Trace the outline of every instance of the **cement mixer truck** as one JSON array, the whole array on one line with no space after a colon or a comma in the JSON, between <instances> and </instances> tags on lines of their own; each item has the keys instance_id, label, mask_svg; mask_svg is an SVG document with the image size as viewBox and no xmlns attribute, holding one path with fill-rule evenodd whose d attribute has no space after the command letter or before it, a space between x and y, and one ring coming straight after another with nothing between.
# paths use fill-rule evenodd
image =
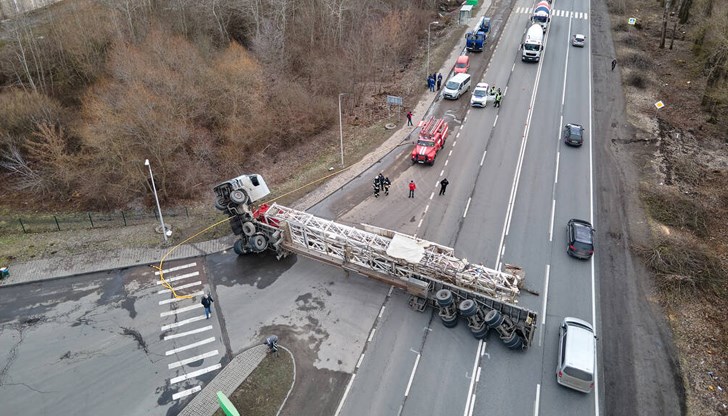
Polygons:
<instances>
[{"instance_id":1,"label":"cement mixer truck","mask_svg":"<svg viewBox=\"0 0 728 416\"><path fill-rule=\"evenodd\" d=\"M535 8L533 14L531 18L532 23L540 25L544 34L548 27L550 21L551 11L551 6L549 2L545 0L538 2Z\"/></svg>"}]
</instances>

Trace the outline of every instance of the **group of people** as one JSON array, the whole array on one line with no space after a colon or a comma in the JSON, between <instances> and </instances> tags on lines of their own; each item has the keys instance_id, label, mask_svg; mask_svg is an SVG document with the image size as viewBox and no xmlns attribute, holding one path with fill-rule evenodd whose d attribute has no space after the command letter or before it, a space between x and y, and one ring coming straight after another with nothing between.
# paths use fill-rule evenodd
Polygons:
<instances>
[{"instance_id":1,"label":"group of people","mask_svg":"<svg viewBox=\"0 0 728 416\"><path fill-rule=\"evenodd\" d=\"M429 90L429 91L434 92L437 90L439 91L441 87L442 81L442 74L438 73L434 73L429 75L428 74L428 78L427 82Z\"/></svg>"},{"instance_id":2,"label":"group of people","mask_svg":"<svg viewBox=\"0 0 728 416\"><path fill-rule=\"evenodd\" d=\"M491 86L489 91L489 95L493 96L494 94L495 98L494 103L494 107L500 107L501 102L502 98L502 93L500 88L497 88L497 91L495 86Z\"/></svg>"},{"instance_id":3,"label":"group of people","mask_svg":"<svg viewBox=\"0 0 728 416\"><path fill-rule=\"evenodd\" d=\"M383 173L380 172L379 175L374 178L373 185L372 184L375 198L378 198L381 191L384 191L385 195L389 195L389 190L391 183L388 177L384 177Z\"/></svg>"}]
</instances>

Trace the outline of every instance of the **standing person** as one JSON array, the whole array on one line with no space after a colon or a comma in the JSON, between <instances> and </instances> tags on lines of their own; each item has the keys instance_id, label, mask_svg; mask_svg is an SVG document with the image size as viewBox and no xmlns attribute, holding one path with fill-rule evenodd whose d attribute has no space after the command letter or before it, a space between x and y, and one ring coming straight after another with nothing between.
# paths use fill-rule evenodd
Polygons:
<instances>
[{"instance_id":1,"label":"standing person","mask_svg":"<svg viewBox=\"0 0 728 416\"><path fill-rule=\"evenodd\" d=\"M500 107L502 96L500 93L496 93L496 94L495 100L494 107Z\"/></svg>"},{"instance_id":2,"label":"standing person","mask_svg":"<svg viewBox=\"0 0 728 416\"><path fill-rule=\"evenodd\" d=\"M373 190L375 198L377 198L379 197L380 187L380 182L378 177L375 177L374 181L373 182Z\"/></svg>"},{"instance_id":3,"label":"standing person","mask_svg":"<svg viewBox=\"0 0 728 416\"><path fill-rule=\"evenodd\" d=\"M413 126L412 119L412 115L411 111L408 111L406 115L408 122L407 126Z\"/></svg>"},{"instance_id":4,"label":"standing person","mask_svg":"<svg viewBox=\"0 0 728 416\"><path fill-rule=\"evenodd\" d=\"M387 195L389 194L389 188L391 184L391 182L388 177L385 177L383 181L383 188L386 196Z\"/></svg>"},{"instance_id":5,"label":"standing person","mask_svg":"<svg viewBox=\"0 0 728 416\"><path fill-rule=\"evenodd\" d=\"M448 182L447 178L444 178L440 183L441 188L439 194L440 195L444 195L446 191L447 185L448 187L449 181Z\"/></svg>"},{"instance_id":6,"label":"standing person","mask_svg":"<svg viewBox=\"0 0 728 416\"><path fill-rule=\"evenodd\" d=\"M416 188L416 186L413 180L411 180L409 184L409 193L408 198L414 198L414 192Z\"/></svg>"},{"instance_id":7,"label":"standing person","mask_svg":"<svg viewBox=\"0 0 728 416\"><path fill-rule=\"evenodd\" d=\"M435 91L435 82L432 76L431 75L428 79L428 85L430 93Z\"/></svg>"},{"instance_id":8,"label":"standing person","mask_svg":"<svg viewBox=\"0 0 728 416\"><path fill-rule=\"evenodd\" d=\"M206 319L209 319L211 312L211 306L214 301L209 291L206 295L202 297L201 303L203 306L205 311Z\"/></svg>"},{"instance_id":9,"label":"standing person","mask_svg":"<svg viewBox=\"0 0 728 416\"><path fill-rule=\"evenodd\" d=\"M611 70L613 71L615 68L617 64L617 63L616 59L613 59L611 63Z\"/></svg>"},{"instance_id":10,"label":"standing person","mask_svg":"<svg viewBox=\"0 0 728 416\"><path fill-rule=\"evenodd\" d=\"M442 75L443 74L439 73L437 75L437 90L439 91L441 87L442 79Z\"/></svg>"},{"instance_id":11,"label":"standing person","mask_svg":"<svg viewBox=\"0 0 728 416\"><path fill-rule=\"evenodd\" d=\"M377 180L381 189L382 187L383 189L385 177L384 176L382 172L381 171L377 177Z\"/></svg>"}]
</instances>

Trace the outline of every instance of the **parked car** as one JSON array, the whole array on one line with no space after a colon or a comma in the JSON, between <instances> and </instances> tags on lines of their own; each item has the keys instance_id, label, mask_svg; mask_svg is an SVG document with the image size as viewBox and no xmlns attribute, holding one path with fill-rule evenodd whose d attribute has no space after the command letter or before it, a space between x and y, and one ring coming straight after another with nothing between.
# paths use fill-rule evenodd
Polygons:
<instances>
[{"instance_id":1,"label":"parked car","mask_svg":"<svg viewBox=\"0 0 728 416\"><path fill-rule=\"evenodd\" d=\"M470 104L474 107L486 107L489 95L488 96L489 83L478 83L474 89L472 94Z\"/></svg>"},{"instance_id":2,"label":"parked car","mask_svg":"<svg viewBox=\"0 0 728 416\"><path fill-rule=\"evenodd\" d=\"M572 123L570 123L564 126L563 133L564 142L568 145L577 146L582 146L584 139L583 135L584 129L581 125Z\"/></svg>"},{"instance_id":3,"label":"parked car","mask_svg":"<svg viewBox=\"0 0 728 416\"><path fill-rule=\"evenodd\" d=\"M455 74L456 73L467 73L469 69L469 56L465 55L462 55L457 58L454 69Z\"/></svg>"},{"instance_id":4,"label":"parked car","mask_svg":"<svg viewBox=\"0 0 728 416\"><path fill-rule=\"evenodd\" d=\"M471 76L466 73L459 73L451 77L444 86L442 96L447 99L455 100L468 91L470 87Z\"/></svg>"},{"instance_id":5,"label":"parked car","mask_svg":"<svg viewBox=\"0 0 728 416\"><path fill-rule=\"evenodd\" d=\"M572 37L572 45L576 47L584 47L585 43L585 35L581 34L574 34Z\"/></svg>"},{"instance_id":6,"label":"parked car","mask_svg":"<svg viewBox=\"0 0 728 416\"><path fill-rule=\"evenodd\" d=\"M593 238L594 230L591 223L583 220L575 219L570 219L567 224L567 242L568 240L567 252L570 256L581 259L589 259L592 257L594 250L594 240Z\"/></svg>"}]
</instances>

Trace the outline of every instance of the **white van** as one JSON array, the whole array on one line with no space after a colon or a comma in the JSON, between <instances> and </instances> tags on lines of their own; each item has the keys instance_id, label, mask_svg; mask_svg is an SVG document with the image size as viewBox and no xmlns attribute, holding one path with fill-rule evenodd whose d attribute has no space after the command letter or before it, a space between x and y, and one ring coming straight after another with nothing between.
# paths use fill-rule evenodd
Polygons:
<instances>
[{"instance_id":1,"label":"white van","mask_svg":"<svg viewBox=\"0 0 728 416\"><path fill-rule=\"evenodd\" d=\"M450 99L457 99L463 94L469 90L471 77L468 73L458 73L449 79L445 85L443 92L443 97Z\"/></svg>"},{"instance_id":2,"label":"white van","mask_svg":"<svg viewBox=\"0 0 728 416\"><path fill-rule=\"evenodd\" d=\"M594 385L595 356L596 340L592 325L578 318L566 317L562 322L559 332L559 353L556 374L558 383L566 387L585 393L590 393Z\"/></svg>"}]
</instances>

